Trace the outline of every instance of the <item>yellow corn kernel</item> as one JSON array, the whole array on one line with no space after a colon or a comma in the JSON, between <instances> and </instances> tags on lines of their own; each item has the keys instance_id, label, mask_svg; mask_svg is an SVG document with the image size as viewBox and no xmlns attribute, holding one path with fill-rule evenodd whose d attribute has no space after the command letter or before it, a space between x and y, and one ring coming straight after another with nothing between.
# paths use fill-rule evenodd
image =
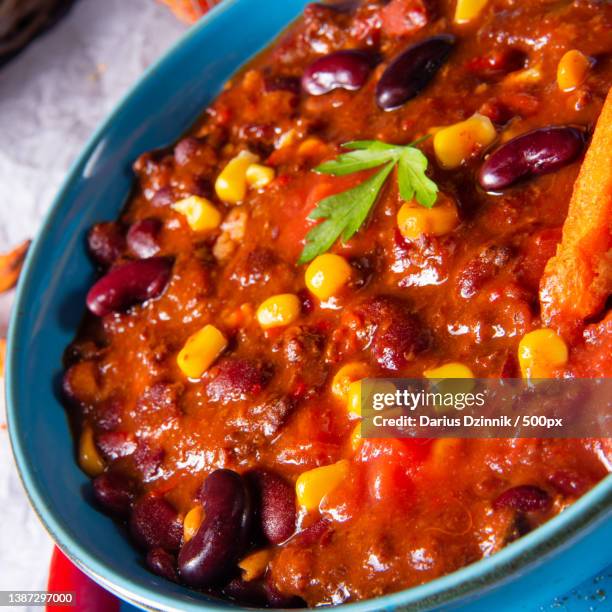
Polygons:
<instances>
[{"instance_id":1,"label":"yellow corn kernel","mask_svg":"<svg viewBox=\"0 0 612 612\"><path fill-rule=\"evenodd\" d=\"M95 477L99 475L104 471L105 465L104 461L95 445L93 429L89 425L85 425L81 434L79 444L79 464L82 470L90 477Z\"/></svg>"},{"instance_id":2,"label":"yellow corn kernel","mask_svg":"<svg viewBox=\"0 0 612 612\"><path fill-rule=\"evenodd\" d=\"M454 19L455 23L460 24L468 23L477 17L486 5L489 0L457 0L457 2Z\"/></svg>"},{"instance_id":3,"label":"yellow corn kernel","mask_svg":"<svg viewBox=\"0 0 612 612\"><path fill-rule=\"evenodd\" d=\"M347 411L350 417L361 417L361 380L357 380L349 384L347 392Z\"/></svg>"},{"instance_id":4,"label":"yellow corn kernel","mask_svg":"<svg viewBox=\"0 0 612 612\"><path fill-rule=\"evenodd\" d=\"M341 460L336 463L329 465L312 469L301 474L298 478L296 484L296 495L299 504L309 510L313 510L318 509L321 502L324 498L345 480L348 474L349 468L349 464L347 460Z\"/></svg>"},{"instance_id":5,"label":"yellow corn kernel","mask_svg":"<svg viewBox=\"0 0 612 612\"><path fill-rule=\"evenodd\" d=\"M314 137L309 137L300 144L297 150L297 154L302 157L313 157L326 155L327 149L327 145L320 138Z\"/></svg>"},{"instance_id":6,"label":"yellow corn kernel","mask_svg":"<svg viewBox=\"0 0 612 612\"><path fill-rule=\"evenodd\" d=\"M264 549L253 553L242 559L238 564L238 565L242 571L242 578L247 582L257 579L263 575L267 567L271 557L270 550Z\"/></svg>"},{"instance_id":7,"label":"yellow corn kernel","mask_svg":"<svg viewBox=\"0 0 612 612\"><path fill-rule=\"evenodd\" d=\"M194 537L203 521L204 517L204 511L201 505L196 505L188 511L184 518L183 527L183 531L184 541L187 542Z\"/></svg>"},{"instance_id":8,"label":"yellow corn kernel","mask_svg":"<svg viewBox=\"0 0 612 612\"><path fill-rule=\"evenodd\" d=\"M227 346L227 340L220 330L212 325L208 324L189 338L179 353L177 359L177 363L182 372L189 378L200 378L207 369L208 369Z\"/></svg>"},{"instance_id":9,"label":"yellow corn kernel","mask_svg":"<svg viewBox=\"0 0 612 612\"><path fill-rule=\"evenodd\" d=\"M398 212L397 217L398 228L403 237L409 240L415 240L422 235L428 235L441 236L453 230L459 224L459 218L457 208L453 200L439 197L438 203L429 209L412 202L405 202Z\"/></svg>"},{"instance_id":10,"label":"yellow corn kernel","mask_svg":"<svg viewBox=\"0 0 612 612\"><path fill-rule=\"evenodd\" d=\"M181 200L173 204L172 208L183 215L193 231L203 231L217 228L221 224L222 216L218 209L207 199L199 196L192 196Z\"/></svg>"},{"instance_id":11,"label":"yellow corn kernel","mask_svg":"<svg viewBox=\"0 0 612 612\"><path fill-rule=\"evenodd\" d=\"M361 426L361 422L358 422L351 433L350 438L350 445L353 452L357 452L362 442Z\"/></svg>"},{"instance_id":12,"label":"yellow corn kernel","mask_svg":"<svg viewBox=\"0 0 612 612\"><path fill-rule=\"evenodd\" d=\"M248 185L253 188L258 189L265 187L275 179L275 170L271 167L260 164L254 163L249 165L246 171L246 180Z\"/></svg>"},{"instance_id":13,"label":"yellow corn kernel","mask_svg":"<svg viewBox=\"0 0 612 612\"><path fill-rule=\"evenodd\" d=\"M568 360L568 348L563 339L551 329L542 328L528 333L521 339L518 349L518 358L523 377L535 379L551 377L554 370L566 364Z\"/></svg>"},{"instance_id":14,"label":"yellow corn kernel","mask_svg":"<svg viewBox=\"0 0 612 612\"><path fill-rule=\"evenodd\" d=\"M231 204L235 204L242 201L246 197L247 186L246 173L249 166L257 162L259 158L248 151L243 151L229 161L217 178L215 185L215 190L219 198L223 201Z\"/></svg>"},{"instance_id":15,"label":"yellow corn kernel","mask_svg":"<svg viewBox=\"0 0 612 612\"><path fill-rule=\"evenodd\" d=\"M457 362L452 362L435 368L429 369L424 371L424 376L429 379L468 378L474 378L474 374L468 366Z\"/></svg>"},{"instance_id":16,"label":"yellow corn kernel","mask_svg":"<svg viewBox=\"0 0 612 612\"><path fill-rule=\"evenodd\" d=\"M315 296L321 300L326 300L337 294L340 290L349 280L351 276L352 270L350 265L345 258L335 254L327 253L316 257L309 265L305 274L305 281L308 288Z\"/></svg>"},{"instance_id":17,"label":"yellow corn kernel","mask_svg":"<svg viewBox=\"0 0 612 612\"><path fill-rule=\"evenodd\" d=\"M286 326L294 322L300 316L301 308L301 304L299 298L294 294L278 294L267 299L261 304L257 310L256 315L258 322L263 329Z\"/></svg>"},{"instance_id":18,"label":"yellow corn kernel","mask_svg":"<svg viewBox=\"0 0 612 612\"><path fill-rule=\"evenodd\" d=\"M443 439L434 440L432 451L429 460L430 465L435 468L447 470L448 466L452 464L452 459L458 455L462 450L465 442L461 439L453 438L445 438Z\"/></svg>"},{"instance_id":19,"label":"yellow corn kernel","mask_svg":"<svg viewBox=\"0 0 612 612\"><path fill-rule=\"evenodd\" d=\"M363 362L351 362L344 365L337 371L332 380L331 387L332 394L340 400L346 401L350 384L356 381L367 377L369 373L369 368L367 364Z\"/></svg>"},{"instance_id":20,"label":"yellow corn kernel","mask_svg":"<svg viewBox=\"0 0 612 612\"><path fill-rule=\"evenodd\" d=\"M436 156L441 166L450 169L458 167L476 152L490 145L495 139L497 135L495 128L489 118L477 113L467 120L448 126L435 133L433 140L433 145Z\"/></svg>"},{"instance_id":21,"label":"yellow corn kernel","mask_svg":"<svg viewBox=\"0 0 612 612\"><path fill-rule=\"evenodd\" d=\"M557 82L560 89L565 92L571 92L582 84L591 66L591 61L589 57L577 50L573 49L565 53L559 62L557 70Z\"/></svg>"}]
</instances>

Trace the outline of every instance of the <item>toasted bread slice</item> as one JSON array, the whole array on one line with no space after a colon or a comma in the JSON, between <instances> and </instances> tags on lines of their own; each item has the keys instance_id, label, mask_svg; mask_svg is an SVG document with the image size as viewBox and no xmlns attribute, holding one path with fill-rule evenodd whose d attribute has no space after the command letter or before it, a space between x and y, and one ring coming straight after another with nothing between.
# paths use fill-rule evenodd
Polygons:
<instances>
[{"instance_id":1,"label":"toasted bread slice","mask_svg":"<svg viewBox=\"0 0 612 612\"><path fill-rule=\"evenodd\" d=\"M612 89L605 102L574 188L562 234L562 239L555 256L548 261L540 285L540 298L543 323L556 329L564 335L570 335L580 328L585 319L600 314L612 289Z\"/></svg>"}]
</instances>

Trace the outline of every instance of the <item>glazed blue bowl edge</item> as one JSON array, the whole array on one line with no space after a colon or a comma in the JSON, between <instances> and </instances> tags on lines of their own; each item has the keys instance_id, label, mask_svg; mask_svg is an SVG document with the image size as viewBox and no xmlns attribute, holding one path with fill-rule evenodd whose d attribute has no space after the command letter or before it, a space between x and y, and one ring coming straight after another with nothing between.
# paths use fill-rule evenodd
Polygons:
<instances>
[{"instance_id":1,"label":"glazed blue bowl edge","mask_svg":"<svg viewBox=\"0 0 612 612\"><path fill-rule=\"evenodd\" d=\"M138 555L119 528L92 506L87 497L87 479L76 465L68 423L57 390L64 347L72 340L83 312L85 293L94 275L84 247L86 230L96 221L116 218L133 183L130 165L141 153L173 142L189 127L234 71L278 34L304 7L306 0L258 0L256 12L252 0L228 0L195 26L160 62L152 66L91 139L72 169L29 253L17 293L10 329L7 353L6 388L9 431L18 469L31 503L57 544L79 567L116 594L145 608L169 610L227 609L228 605L154 576L143 567ZM479 597L474 606L485 609L492 597L498 603L520 595L525 589L541 587L543 579L555 587L551 594L562 592L598 570L605 562L600 542L611 541L612 476L608 478L561 515L493 556L433 582L372 600L342 606L356 612L387 609L437 609Z\"/></svg>"}]
</instances>

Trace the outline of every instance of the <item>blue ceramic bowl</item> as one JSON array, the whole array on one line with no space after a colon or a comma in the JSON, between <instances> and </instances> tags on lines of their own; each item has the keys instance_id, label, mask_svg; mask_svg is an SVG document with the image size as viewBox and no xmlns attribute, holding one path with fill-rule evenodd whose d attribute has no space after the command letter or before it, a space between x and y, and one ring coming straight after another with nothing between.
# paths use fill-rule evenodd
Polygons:
<instances>
[{"instance_id":1,"label":"blue ceramic bowl","mask_svg":"<svg viewBox=\"0 0 612 612\"><path fill-rule=\"evenodd\" d=\"M118 595L142 607L181 611L228 608L225 604L156 577L143 567L137 553L114 523L91 506L85 493L88 480L76 465L68 423L57 393L63 348L71 341L83 312L85 291L93 280L93 269L86 256L84 235L93 222L117 217L132 185L131 164L140 153L175 141L190 125L236 69L267 44L301 11L307 0L228 0L200 23L146 75L95 134L72 169L28 257L18 291L9 340L7 366L7 392L9 427L18 468L33 506L59 547L84 571ZM381 598L344 606L348 612L388 609L439 609L470 601L472 610L534 610L534 605L570 588L609 563L609 544L612 539L612 477L608 478L564 513L488 560L481 561L434 582Z\"/></svg>"}]
</instances>

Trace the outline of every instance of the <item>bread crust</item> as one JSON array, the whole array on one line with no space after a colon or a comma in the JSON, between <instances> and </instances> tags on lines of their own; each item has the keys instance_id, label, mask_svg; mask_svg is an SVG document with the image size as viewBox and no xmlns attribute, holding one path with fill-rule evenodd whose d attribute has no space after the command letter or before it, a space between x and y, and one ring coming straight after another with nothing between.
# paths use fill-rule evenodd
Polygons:
<instances>
[{"instance_id":1,"label":"bread crust","mask_svg":"<svg viewBox=\"0 0 612 612\"><path fill-rule=\"evenodd\" d=\"M612 290L612 89L606 99L578 177L575 183L567 217L563 227L562 240L557 249L556 255L548 261L540 285L540 298L543 323L558 330L563 335L570 336L580 329L585 320L601 313Z\"/></svg>"}]
</instances>

